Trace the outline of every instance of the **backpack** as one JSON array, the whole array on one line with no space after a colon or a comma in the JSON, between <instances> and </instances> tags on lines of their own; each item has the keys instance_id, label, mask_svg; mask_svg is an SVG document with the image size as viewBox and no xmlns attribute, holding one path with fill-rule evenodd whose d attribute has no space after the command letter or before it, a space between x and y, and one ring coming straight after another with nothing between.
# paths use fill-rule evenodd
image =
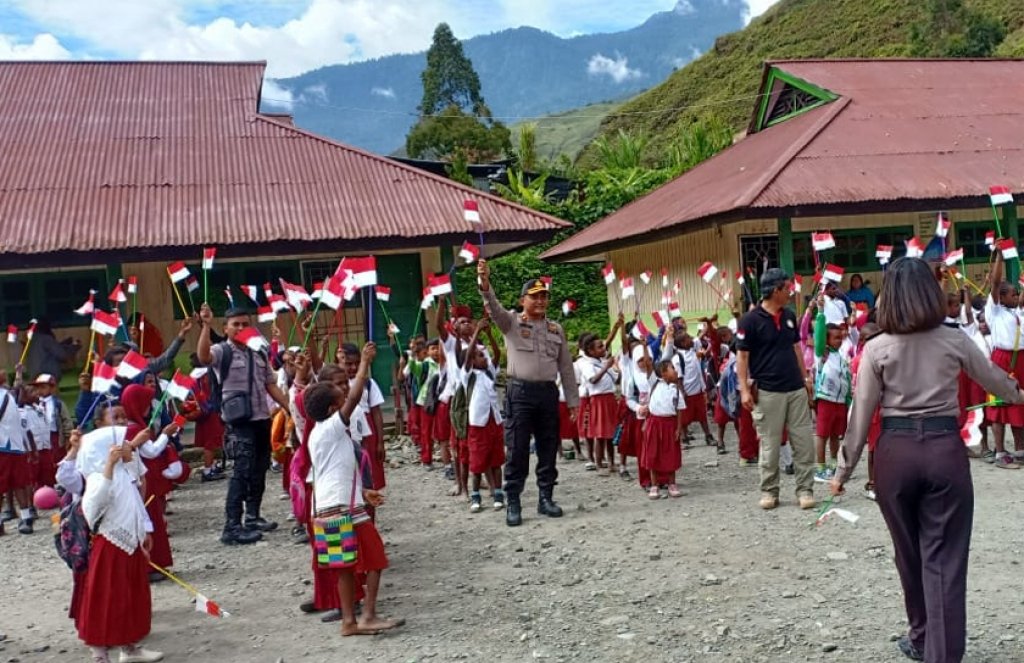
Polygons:
<instances>
[{"instance_id":1,"label":"backpack","mask_svg":"<svg viewBox=\"0 0 1024 663\"><path fill-rule=\"evenodd\" d=\"M59 556L74 573L83 573L87 571L89 561L91 533L81 505L81 498L77 498L69 491L64 491L61 497L58 530L54 535L55 545Z\"/></svg>"},{"instance_id":2,"label":"backpack","mask_svg":"<svg viewBox=\"0 0 1024 663\"><path fill-rule=\"evenodd\" d=\"M721 376L718 382L718 400L721 405L723 410L733 419L737 419L739 413L738 384L738 378L735 366L735 360L731 360L721 369Z\"/></svg>"},{"instance_id":3,"label":"backpack","mask_svg":"<svg viewBox=\"0 0 1024 663\"><path fill-rule=\"evenodd\" d=\"M444 372L439 372L431 377L427 384L426 399L425 397L424 408L427 413L432 415L436 412L439 401L439 397L444 388L443 380L442 378L446 376Z\"/></svg>"},{"instance_id":4,"label":"backpack","mask_svg":"<svg viewBox=\"0 0 1024 663\"><path fill-rule=\"evenodd\" d=\"M460 384L456 389L450 401L450 420L456 436L457 440L464 440L468 438L469 415L469 405L475 384L476 375L475 371L471 372L465 385Z\"/></svg>"}]
</instances>

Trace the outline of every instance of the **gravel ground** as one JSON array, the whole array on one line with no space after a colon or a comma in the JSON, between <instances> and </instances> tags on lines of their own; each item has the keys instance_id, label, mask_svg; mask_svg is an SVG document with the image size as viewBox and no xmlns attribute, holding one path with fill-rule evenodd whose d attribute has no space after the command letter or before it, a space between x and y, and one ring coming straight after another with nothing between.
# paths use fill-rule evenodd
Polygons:
<instances>
[{"instance_id":1,"label":"gravel ground","mask_svg":"<svg viewBox=\"0 0 1024 663\"><path fill-rule=\"evenodd\" d=\"M901 596L887 533L876 506L852 491L841 503L862 517L855 525L837 519L812 529L813 514L796 509L791 477L784 477L782 507L770 513L758 510L757 470L737 467L735 454L719 457L707 446L687 452L681 482L688 495L678 500L649 501L635 484L586 472L580 461L563 461L556 497L567 513L561 520L542 519L534 512L535 488L524 494L525 525L508 530L500 512L469 513L466 503L447 496L448 486L439 472L427 473L414 463L412 449L395 447L390 455L402 464L390 472L389 500L378 522L393 565L384 575L380 612L409 620L401 630L374 637L341 639L336 627L299 612L298 605L311 595L309 546L293 545L285 527L253 547L229 549L218 543L226 481L201 485L196 477L173 497L170 521L177 573L233 614L220 620L194 612L188 593L168 581L153 587L153 630L145 645L166 653L169 661L263 662L348 660L411 661L476 659L490 661L850 661L902 661L893 641L905 628ZM1020 590L1021 472L1003 471L972 460L978 497L970 577L968 662L1024 661L1024 636L1019 632ZM0 661L85 661L87 657L66 615L71 576L54 551L51 537L42 525L36 535L0 537L0 633ZM280 490L270 489L266 512L284 523L288 503L276 500ZM863 468L850 486L863 486Z\"/></svg>"}]
</instances>

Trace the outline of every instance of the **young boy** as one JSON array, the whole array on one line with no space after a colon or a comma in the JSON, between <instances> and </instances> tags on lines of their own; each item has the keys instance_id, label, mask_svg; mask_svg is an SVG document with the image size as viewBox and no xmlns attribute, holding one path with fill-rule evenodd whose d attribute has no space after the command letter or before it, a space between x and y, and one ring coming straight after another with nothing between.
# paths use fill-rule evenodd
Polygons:
<instances>
[{"instance_id":1,"label":"young boy","mask_svg":"<svg viewBox=\"0 0 1024 663\"><path fill-rule=\"evenodd\" d=\"M470 496L470 512L478 512L481 508L480 488L482 475L486 473L489 487L492 493L494 510L501 511L506 507L502 488L502 467L505 461L504 441L501 412L496 391L493 370L483 348L476 343L479 335L490 322L485 318L479 321L465 351L460 378L467 391L468 407L468 434L469 470L472 480Z\"/></svg>"},{"instance_id":2,"label":"young boy","mask_svg":"<svg viewBox=\"0 0 1024 663\"><path fill-rule=\"evenodd\" d=\"M33 530L29 486L32 480L28 460L32 450L28 445L21 422L16 396L6 388L7 375L0 371L0 508L6 495L9 501L8 509L14 514L14 500L18 504L20 517L18 531L23 534L31 534ZM4 533L3 523L0 521L0 534Z\"/></svg>"},{"instance_id":3,"label":"young boy","mask_svg":"<svg viewBox=\"0 0 1024 663\"><path fill-rule=\"evenodd\" d=\"M34 387L39 397L40 404L43 408L50 431L50 444L53 455L54 466L63 458L73 427L70 415L66 407L59 397L56 381L52 375L46 374L39 374L34 383Z\"/></svg>"},{"instance_id":4,"label":"young boy","mask_svg":"<svg viewBox=\"0 0 1024 663\"><path fill-rule=\"evenodd\" d=\"M383 543L377 530L366 511L367 504L377 507L384 502L379 491L364 488L355 444L349 433L350 418L358 406L369 375L369 370L377 348L368 342L362 350L360 365L352 385L326 381L315 384L303 393L306 414L317 422L309 436L308 447L313 470L315 517L325 519L348 513L352 517L358 548L357 560L354 567L339 569L339 587L342 615L341 635L346 636L375 634L401 626L402 620L387 620L377 616L376 601L380 584L381 572L389 566ZM360 617L357 622L355 613L356 573L365 573L367 589Z\"/></svg>"},{"instance_id":5,"label":"young boy","mask_svg":"<svg viewBox=\"0 0 1024 663\"><path fill-rule=\"evenodd\" d=\"M55 466L51 446L49 425L43 408L39 401L38 393L34 385L25 385L20 392L20 405L19 409L24 433L31 447L35 449L34 457L29 459L32 475L32 483L29 489L33 491L40 486L53 486L55 482ZM31 512L35 518L34 507L30 507Z\"/></svg>"},{"instance_id":6,"label":"young boy","mask_svg":"<svg viewBox=\"0 0 1024 663\"><path fill-rule=\"evenodd\" d=\"M696 350L693 338L685 332L676 332L674 339L675 352L671 358L681 382L681 387L685 400L685 411L680 432L689 440L688 427L693 423L699 423L705 435L705 442L709 445L716 444L709 427L706 397L706 385L701 364L701 354Z\"/></svg>"},{"instance_id":7,"label":"young boy","mask_svg":"<svg viewBox=\"0 0 1024 663\"><path fill-rule=\"evenodd\" d=\"M381 490L386 486L384 465L385 457L385 446L383 442L383 422L382 407L385 401L381 390L375 380L371 377L362 393L359 406L366 420L368 435L360 442L369 455L373 479L373 489ZM353 344L345 342L342 346L344 353L344 365L350 385L355 381L361 359L360 350Z\"/></svg>"},{"instance_id":8,"label":"young boy","mask_svg":"<svg viewBox=\"0 0 1024 663\"><path fill-rule=\"evenodd\" d=\"M436 411L427 402L432 389L436 390L440 387L441 373L441 367L439 361L440 353L440 344L438 339L432 338L425 345L425 357L421 360L410 360L411 371L419 385L416 401L419 411L420 445L420 462L428 470L433 470L434 424L434 418Z\"/></svg>"},{"instance_id":9,"label":"young boy","mask_svg":"<svg viewBox=\"0 0 1024 663\"><path fill-rule=\"evenodd\" d=\"M814 334L816 363L815 393L816 407L816 434L815 439L817 459L815 481L827 483L834 477L840 441L846 433L848 408L852 397L852 375L846 353L842 351L844 336L842 329L838 324L828 322L824 309L824 293L819 297L819 312L816 317ZM828 442L831 463L826 467L825 452L825 443Z\"/></svg>"}]
</instances>

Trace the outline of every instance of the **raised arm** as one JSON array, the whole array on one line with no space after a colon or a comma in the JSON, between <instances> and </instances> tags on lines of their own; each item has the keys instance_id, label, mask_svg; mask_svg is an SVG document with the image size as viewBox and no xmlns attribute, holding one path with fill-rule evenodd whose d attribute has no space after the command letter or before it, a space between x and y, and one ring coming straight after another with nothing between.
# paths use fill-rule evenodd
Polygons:
<instances>
[{"instance_id":1,"label":"raised arm","mask_svg":"<svg viewBox=\"0 0 1024 663\"><path fill-rule=\"evenodd\" d=\"M447 299L441 296L439 303L435 321L437 331L440 339L443 341L447 340L449 334L447 326L447 321L449 317L448 312L448 306Z\"/></svg>"},{"instance_id":2,"label":"raised arm","mask_svg":"<svg viewBox=\"0 0 1024 663\"><path fill-rule=\"evenodd\" d=\"M213 319L213 311L205 301L201 306L199 315L202 324L199 339L197 343L196 353L199 360L202 364L208 366L213 363L212 345L211 340L211 326Z\"/></svg>"},{"instance_id":3,"label":"raised arm","mask_svg":"<svg viewBox=\"0 0 1024 663\"><path fill-rule=\"evenodd\" d=\"M358 371L350 387L348 396L344 404L341 409L342 418L347 421L351 418L352 413L359 404L363 391L368 383L371 365L376 355L376 347L374 343L368 342L363 347L361 355L361 359Z\"/></svg>"},{"instance_id":4,"label":"raised arm","mask_svg":"<svg viewBox=\"0 0 1024 663\"><path fill-rule=\"evenodd\" d=\"M487 260L479 259L477 269L479 290L485 304L488 314L502 333L507 335L511 331L516 315L504 308L498 300L491 286L489 278L490 272Z\"/></svg>"}]
</instances>

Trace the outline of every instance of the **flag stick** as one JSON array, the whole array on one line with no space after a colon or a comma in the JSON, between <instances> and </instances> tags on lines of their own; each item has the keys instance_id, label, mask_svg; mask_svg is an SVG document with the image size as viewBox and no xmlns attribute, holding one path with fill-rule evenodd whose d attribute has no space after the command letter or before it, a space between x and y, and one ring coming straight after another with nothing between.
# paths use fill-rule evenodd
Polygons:
<instances>
[{"instance_id":1,"label":"flag stick","mask_svg":"<svg viewBox=\"0 0 1024 663\"><path fill-rule=\"evenodd\" d=\"M136 283L136 291L132 293L132 297L131 312L132 312L131 319L134 320L137 312L137 289L138 287Z\"/></svg>"},{"instance_id":2,"label":"flag stick","mask_svg":"<svg viewBox=\"0 0 1024 663\"><path fill-rule=\"evenodd\" d=\"M90 334L87 352L87 359L83 369L83 373L88 371L90 367L93 355L93 348L95 343L96 333L95 329L91 329Z\"/></svg>"},{"instance_id":3,"label":"flag stick","mask_svg":"<svg viewBox=\"0 0 1024 663\"><path fill-rule=\"evenodd\" d=\"M292 310L293 322L286 342L285 349L291 346L296 328L298 324L298 315L296 311Z\"/></svg>"},{"instance_id":4,"label":"flag stick","mask_svg":"<svg viewBox=\"0 0 1024 663\"><path fill-rule=\"evenodd\" d=\"M372 342L374 337L373 314L374 311L373 302L376 298L375 289L375 285L370 285L368 294L364 289L364 309L367 314L367 333L366 338L367 342Z\"/></svg>"},{"instance_id":5,"label":"flag stick","mask_svg":"<svg viewBox=\"0 0 1024 663\"><path fill-rule=\"evenodd\" d=\"M78 424L78 429L81 430L82 428L89 420L99 403L103 400L103 396L106 395L109 403L110 399L109 394L95 394L95 398L83 417Z\"/></svg>"},{"instance_id":6,"label":"flag stick","mask_svg":"<svg viewBox=\"0 0 1024 663\"><path fill-rule=\"evenodd\" d=\"M131 338L127 327L124 318L121 314L120 304L115 301L115 309L119 319L122 331L125 333L125 341L130 344Z\"/></svg>"},{"instance_id":7,"label":"flag stick","mask_svg":"<svg viewBox=\"0 0 1024 663\"><path fill-rule=\"evenodd\" d=\"M154 410L146 427L150 428L158 421L161 414L169 393L168 389L164 391L158 403Z\"/></svg>"},{"instance_id":8,"label":"flag stick","mask_svg":"<svg viewBox=\"0 0 1024 663\"><path fill-rule=\"evenodd\" d=\"M188 591L194 595L201 593L196 588L175 576L174 574L150 561L149 563L151 567L173 581L180 586Z\"/></svg>"},{"instance_id":9,"label":"flag stick","mask_svg":"<svg viewBox=\"0 0 1024 663\"><path fill-rule=\"evenodd\" d=\"M992 202L990 197L991 207L993 211L995 222L997 239L1002 238L1000 222L998 210L994 202Z\"/></svg>"},{"instance_id":10,"label":"flag stick","mask_svg":"<svg viewBox=\"0 0 1024 663\"><path fill-rule=\"evenodd\" d=\"M188 311L185 306L184 302L169 270L167 273L172 285L172 289L175 295L180 306L184 317L188 317Z\"/></svg>"},{"instance_id":11,"label":"flag stick","mask_svg":"<svg viewBox=\"0 0 1024 663\"><path fill-rule=\"evenodd\" d=\"M317 302L313 310L312 316L309 327L306 331L302 346L303 350L307 347L311 334L316 323L316 318L320 308L322 300L322 297L317 299Z\"/></svg>"},{"instance_id":12,"label":"flag stick","mask_svg":"<svg viewBox=\"0 0 1024 663\"><path fill-rule=\"evenodd\" d=\"M26 335L26 341L22 352L19 360L19 364L24 365L25 359L31 343L33 336Z\"/></svg>"},{"instance_id":13,"label":"flag stick","mask_svg":"<svg viewBox=\"0 0 1024 663\"><path fill-rule=\"evenodd\" d=\"M190 290L186 284L186 289L190 306L191 311L191 315L195 315L195 307L191 289ZM185 316L188 317L188 315Z\"/></svg>"},{"instance_id":14,"label":"flag stick","mask_svg":"<svg viewBox=\"0 0 1024 663\"><path fill-rule=\"evenodd\" d=\"M413 338L416 336L418 329L419 323L423 315L423 309L421 305L415 321L414 326L411 333Z\"/></svg>"},{"instance_id":15,"label":"flag stick","mask_svg":"<svg viewBox=\"0 0 1024 663\"><path fill-rule=\"evenodd\" d=\"M144 316L141 316L139 322L140 341L139 346L139 352L144 354L143 350L144 348L144 342L146 325Z\"/></svg>"}]
</instances>

